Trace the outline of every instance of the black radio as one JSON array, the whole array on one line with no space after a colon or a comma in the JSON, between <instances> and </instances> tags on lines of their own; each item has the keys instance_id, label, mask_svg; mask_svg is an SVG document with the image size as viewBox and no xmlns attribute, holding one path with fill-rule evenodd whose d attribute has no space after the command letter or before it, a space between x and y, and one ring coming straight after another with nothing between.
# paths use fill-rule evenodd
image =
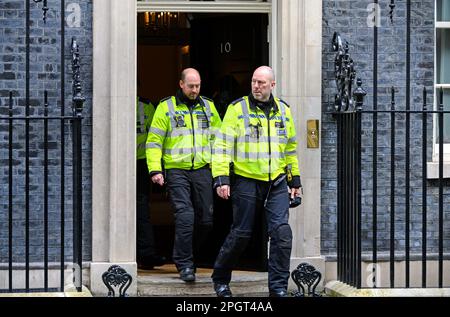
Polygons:
<instances>
[{"instance_id":1,"label":"black radio","mask_svg":"<svg viewBox=\"0 0 450 317\"><path fill-rule=\"evenodd\" d=\"M298 196L292 199L289 193L290 205L289 203L289 208L294 208L299 206L300 205L301 205L302 200L300 196Z\"/></svg>"}]
</instances>

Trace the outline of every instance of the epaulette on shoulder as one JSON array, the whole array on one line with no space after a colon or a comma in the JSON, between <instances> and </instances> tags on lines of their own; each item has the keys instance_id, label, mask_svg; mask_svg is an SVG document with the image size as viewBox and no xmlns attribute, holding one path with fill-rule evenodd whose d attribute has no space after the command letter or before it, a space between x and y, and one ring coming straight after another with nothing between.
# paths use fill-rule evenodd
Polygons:
<instances>
[{"instance_id":1,"label":"epaulette on shoulder","mask_svg":"<svg viewBox=\"0 0 450 317\"><path fill-rule=\"evenodd\" d=\"M280 102L281 102L287 106L289 109L290 107L290 105L283 100L279 98L278 98Z\"/></svg>"},{"instance_id":2,"label":"epaulette on shoulder","mask_svg":"<svg viewBox=\"0 0 450 317\"><path fill-rule=\"evenodd\" d=\"M212 100L213 99L203 96L200 97L211 102L215 102Z\"/></svg>"},{"instance_id":3,"label":"epaulette on shoulder","mask_svg":"<svg viewBox=\"0 0 450 317\"><path fill-rule=\"evenodd\" d=\"M237 104L238 103L239 103L244 100L244 97L242 97L230 103L233 105Z\"/></svg>"},{"instance_id":4,"label":"epaulette on shoulder","mask_svg":"<svg viewBox=\"0 0 450 317\"><path fill-rule=\"evenodd\" d=\"M159 103L162 103L166 101L167 100L172 98L172 96L168 96L170 97L167 97L161 100Z\"/></svg>"},{"instance_id":5,"label":"epaulette on shoulder","mask_svg":"<svg viewBox=\"0 0 450 317\"><path fill-rule=\"evenodd\" d=\"M150 104L151 103L150 99L145 98L141 97L139 97L139 101L144 102L142 103Z\"/></svg>"}]
</instances>

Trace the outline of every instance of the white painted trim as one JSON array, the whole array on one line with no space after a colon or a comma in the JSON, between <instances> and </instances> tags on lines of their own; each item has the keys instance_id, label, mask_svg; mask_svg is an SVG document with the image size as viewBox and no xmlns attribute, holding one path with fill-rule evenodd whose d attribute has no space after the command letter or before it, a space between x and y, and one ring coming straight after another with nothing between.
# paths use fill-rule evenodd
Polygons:
<instances>
[{"instance_id":1,"label":"white painted trim","mask_svg":"<svg viewBox=\"0 0 450 317\"><path fill-rule=\"evenodd\" d=\"M308 149L306 140L307 120L313 119L321 121L322 77L322 2L314 0L284 0L278 2L278 45L277 59L274 64L279 65L277 77L278 96L289 104L296 126L298 138L298 154L304 192L302 205L290 213L290 223L294 235L291 258L320 257L321 247L321 229L320 225L321 213L321 149Z\"/></svg>"},{"instance_id":2,"label":"white painted trim","mask_svg":"<svg viewBox=\"0 0 450 317\"><path fill-rule=\"evenodd\" d=\"M108 159L110 148L111 137L110 120L110 107L111 55L111 50L105 49L110 45L111 39L111 32L109 28L111 21L110 13L111 9L111 2L108 0L97 0L93 2L93 13L94 17L93 22L93 143L92 162L93 167L92 194L92 261L109 261L109 217L110 203L109 176L110 160Z\"/></svg>"},{"instance_id":3,"label":"white painted trim","mask_svg":"<svg viewBox=\"0 0 450 317\"><path fill-rule=\"evenodd\" d=\"M273 0L272 3L271 11L269 14L268 34L270 37L268 38L269 42L269 66L271 66L275 73L278 78L278 62L277 64L278 58L278 26L277 28L278 22L278 0ZM278 96L278 85L276 85L274 90L274 94Z\"/></svg>"},{"instance_id":4,"label":"white painted trim","mask_svg":"<svg viewBox=\"0 0 450 317\"><path fill-rule=\"evenodd\" d=\"M444 152L444 160L450 160L450 144L446 143L448 144L443 144L444 149L443 154ZM439 143L437 142L435 142L434 145L436 149L435 150L433 157L433 161L438 161L439 151Z\"/></svg>"},{"instance_id":5,"label":"white painted trim","mask_svg":"<svg viewBox=\"0 0 450 317\"><path fill-rule=\"evenodd\" d=\"M238 1L233 2L229 1L204 2L176 1L137 1L137 12L151 12L155 11L164 12L176 12L205 13L271 13L272 3L268 2Z\"/></svg>"},{"instance_id":6,"label":"white painted trim","mask_svg":"<svg viewBox=\"0 0 450 317\"><path fill-rule=\"evenodd\" d=\"M445 89L450 89L450 83L442 84L438 84L437 73L437 42L435 42L434 51L434 72L433 109L437 109L438 100L438 96L436 94L436 89L440 88ZM433 114L433 162L427 163L432 165L436 162L435 157L438 157L439 151L439 147L436 128L438 118L437 114ZM437 21L437 10L435 10L435 39L437 39L437 29L450 29L450 22L441 22ZM444 161L450 163L450 144L444 144ZM438 178L438 176L434 177L435 168L431 167L428 167L429 173L428 178ZM435 1L435 8L437 8L437 1ZM444 175L446 175L445 171L446 167L444 165Z\"/></svg>"},{"instance_id":7,"label":"white painted trim","mask_svg":"<svg viewBox=\"0 0 450 317\"><path fill-rule=\"evenodd\" d=\"M247 1L225 1L206 2L176 1L141 1L137 0L136 3L137 12L177 12L200 13L266 13L269 17L268 30L269 52L269 64L277 75L278 65L278 53L279 49L278 44L278 12L279 0L271 0L267 2ZM277 96L278 92L278 84L274 92Z\"/></svg>"},{"instance_id":8,"label":"white painted trim","mask_svg":"<svg viewBox=\"0 0 450 317\"><path fill-rule=\"evenodd\" d=\"M439 163L437 162L427 162L427 179L439 179ZM450 178L450 163L449 161L445 162L444 160L443 171L443 177L446 178Z\"/></svg>"},{"instance_id":9,"label":"white painted trim","mask_svg":"<svg viewBox=\"0 0 450 317\"><path fill-rule=\"evenodd\" d=\"M440 22L436 21L435 26L437 28L441 29L445 29L450 28L450 22Z\"/></svg>"},{"instance_id":10,"label":"white painted trim","mask_svg":"<svg viewBox=\"0 0 450 317\"><path fill-rule=\"evenodd\" d=\"M95 0L93 4L93 51L93 141L93 183L92 194L93 198L92 217L92 257L90 283L90 290L100 289L99 293L107 291L101 279L102 273L112 264L121 264L136 280L137 270L135 259L136 231L135 210L136 204L135 183L136 147L135 143L136 120L135 116L136 98L136 11L135 0Z\"/></svg>"},{"instance_id":11,"label":"white painted trim","mask_svg":"<svg viewBox=\"0 0 450 317\"><path fill-rule=\"evenodd\" d=\"M431 162L427 162L427 179L438 179L439 177L439 144L434 142L433 147L433 153L432 160ZM443 159L444 164L443 165L443 172L444 178L450 178L450 144L444 144Z\"/></svg>"}]
</instances>

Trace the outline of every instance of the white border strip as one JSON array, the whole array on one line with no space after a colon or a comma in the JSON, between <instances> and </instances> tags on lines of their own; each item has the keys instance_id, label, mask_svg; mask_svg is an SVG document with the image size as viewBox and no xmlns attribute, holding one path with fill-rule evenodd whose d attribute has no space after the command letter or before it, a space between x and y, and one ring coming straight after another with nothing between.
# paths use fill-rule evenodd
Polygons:
<instances>
[{"instance_id":1,"label":"white border strip","mask_svg":"<svg viewBox=\"0 0 450 317\"><path fill-rule=\"evenodd\" d=\"M244 2L243 1L237 2L226 1L222 2L210 2L172 1L137 1L137 12L179 12L202 13L271 13L272 2L254 2L250 1Z\"/></svg>"}]
</instances>

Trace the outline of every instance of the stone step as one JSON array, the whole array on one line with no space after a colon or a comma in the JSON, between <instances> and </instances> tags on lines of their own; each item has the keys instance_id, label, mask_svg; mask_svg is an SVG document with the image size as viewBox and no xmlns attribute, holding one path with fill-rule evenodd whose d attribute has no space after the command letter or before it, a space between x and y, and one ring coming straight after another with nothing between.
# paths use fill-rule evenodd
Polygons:
<instances>
[{"instance_id":1,"label":"stone step","mask_svg":"<svg viewBox=\"0 0 450 317\"><path fill-rule=\"evenodd\" d=\"M196 280L194 283L187 283L181 280L177 271L174 265L165 265L154 270L146 271L138 270L138 296L171 296L175 297L180 296L216 296L213 287L211 277L212 269L197 269ZM234 296L241 297L264 297L268 296L267 277L267 272L234 271L232 280L230 286Z\"/></svg>"}]
</instances>

